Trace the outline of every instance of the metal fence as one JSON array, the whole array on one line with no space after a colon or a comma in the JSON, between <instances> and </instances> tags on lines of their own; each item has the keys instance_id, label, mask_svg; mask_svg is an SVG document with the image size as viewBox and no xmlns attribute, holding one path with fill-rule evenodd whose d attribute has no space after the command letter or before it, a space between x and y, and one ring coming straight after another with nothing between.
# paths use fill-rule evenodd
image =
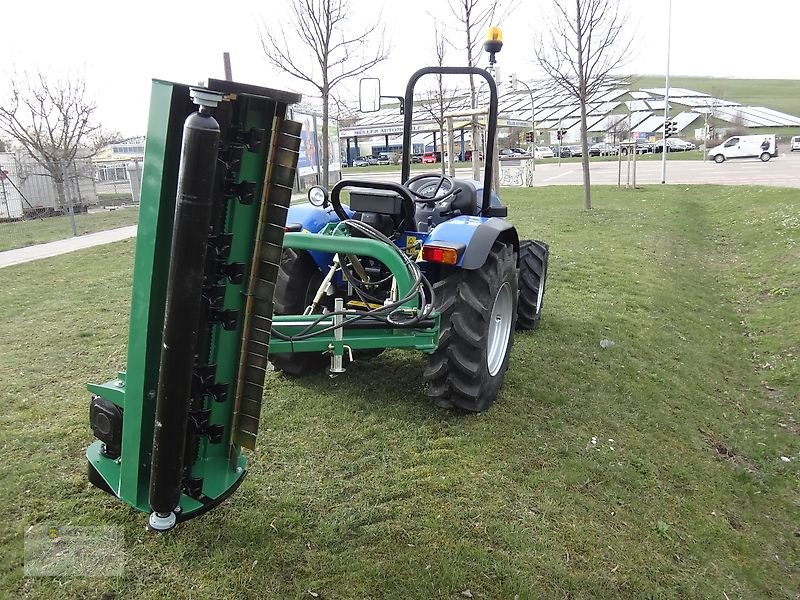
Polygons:
<instances>
[{"instance_id":1,"label":"metal fence","mask_svg":"<svg viewBox=\"0 0 800 600\"><path fill-rule=\"evenodd\" d=\"M136 210L128 210L111 217L110 213L124 207L138 203L141 166L139 162L97 162L90 158L78 158L67 164L60 164L49 169L32 158L21 153L0 153L0 251L8 250L69 237L105 228L136 223Z\"/></svg>"}]
</instances>

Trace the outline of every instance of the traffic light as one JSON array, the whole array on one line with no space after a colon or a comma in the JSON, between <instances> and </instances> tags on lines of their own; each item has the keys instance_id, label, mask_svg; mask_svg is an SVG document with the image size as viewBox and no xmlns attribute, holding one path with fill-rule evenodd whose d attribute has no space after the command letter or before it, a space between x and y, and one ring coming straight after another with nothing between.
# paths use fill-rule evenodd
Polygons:
<instances>
[{"instance_id":1,"label":"traffic light","mask_svg":"<svg viewBox=\"0 0 800 600\"><path fill-rule=\"evenodd\" d=\"M534 133L533 131L529 131L525 133L525 141L529 143L535 142L534 141Z\"/></svg>"},{"instance_id":2,"label":"traffic light","mask_svg":"<svg viewBox=\"0 0 800 600\"><path fill-rule=\"evenodd\" d=\"M557 140L560 141L562 140L562 130L560 129L558 130L557 131Z\"/></svg>"},{"instance_id":3,"label":"traffic light","mask_svg":"<svg viewBox=\"0 0 800 600\"><path fill-rule=\"evenodd\" d=\"M665 138L668 138L672 136L677 134L677 126L676 122L672 121L665 121L664 128Z\"/></svg>"}]
</instances>

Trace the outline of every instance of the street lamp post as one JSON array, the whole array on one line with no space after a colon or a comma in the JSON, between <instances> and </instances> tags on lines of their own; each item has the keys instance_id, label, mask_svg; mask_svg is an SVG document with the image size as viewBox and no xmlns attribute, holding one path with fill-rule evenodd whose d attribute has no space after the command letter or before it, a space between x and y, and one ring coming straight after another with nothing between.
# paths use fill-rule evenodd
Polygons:
<instances>
[{"instance_id":1,"label":"street lamp post","mask_svg":"<svg viewBox=\"0 0 800 600\"><path fill-rule=\"evenodd\" d=\"M525 86L529 93L531 102L531 128L533 135L533 143L531 148L532 160L532 169L535 173L535 153L536 149L535 130L535 109L534 98L532 90L528 84L518 79L515 75L511 75L511 80L512 88L515 92L517 84L520 83Z\"/></svg>"},{"instance_id":2,"label":"street lamp post","mask_svg":"<svg viewBox=\"0 0 800 600\"><path fill-rule=\"evenodd\" d=\"M668 23L667 56L665 91L664 126L664 130L662 146L662 164L661 183L665 185L666 179L666 162L668 149L666 140L667 138L666 126L669 116L669 98L670 76L670 58L671 28L672 0L668 0Z\"/></svg>"}]
</instances>

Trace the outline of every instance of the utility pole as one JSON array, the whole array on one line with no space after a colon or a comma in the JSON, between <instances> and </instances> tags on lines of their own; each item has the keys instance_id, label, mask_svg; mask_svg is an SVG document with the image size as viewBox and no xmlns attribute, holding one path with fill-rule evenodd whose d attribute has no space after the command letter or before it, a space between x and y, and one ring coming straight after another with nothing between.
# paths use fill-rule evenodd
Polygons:
<instances>
[{"instance_id":1,"label":"utility pole","mask_svg":"<svg viewBox=\"0 0 800 600\"><path fill-rule=\"evenodd\" d=\"M561 163L562 148L563 134L562 121L563 120L559 119L558 132L559 149L558 156L558 165L560 169Z\"/></svg>"},{"instance_id":2,"label":"utility pole","mask_svg":"<svg viewBox=\"0 0 800 600\"><path fill-rule=\"evenodd\" d=\"M664 128L663 136L662 157L662 168L661 183L664 184L666 183L667 137L666 126L669 116L669 99L670 77L670 55L671 33L672 0L668 0L668 23L667 56L667 62L665 88Z\"/></svg>"},{"instance_id":3,"label":"utility pole","mask_svg":"<svg viewBox=\"0 0 800 600\"><path fill-rule=\"evenodd\" d=\"M224 76L226 81L232 81L232 72L231 67L230 52L223 52L223 58Z\"/></svg>"},{"instance_id":4,"label":"utility pole","mask_svg":"<svg viewBox=\"0 0 800 600\"><path fill-rule=\"evenodd\" d=\"M533 136L533 140L531 144L528 148L532 155L532 169L535 173L535 150L536 146L535 131L535 109L534 98L532 90L528 84L523 81L519 80L516 74L511 75L512 89L516 92L517 84L520 83L526 87L529 93L531 104L531 129Z\"/></svg>"}]
</instances>

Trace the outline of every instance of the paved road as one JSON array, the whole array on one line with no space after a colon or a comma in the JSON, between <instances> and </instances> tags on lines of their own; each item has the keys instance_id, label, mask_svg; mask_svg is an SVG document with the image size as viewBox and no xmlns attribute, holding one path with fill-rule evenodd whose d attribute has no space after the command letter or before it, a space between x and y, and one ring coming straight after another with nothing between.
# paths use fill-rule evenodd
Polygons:
<instances>
[{"instance_id":1,"label":"paved road","mask_svg":"<svg viewBox=\"0 0 800 600\"><path fill-rule=\"evenodd\" d=\"M0 253L0 268L6 267L31 261L55 256L86 248L118 241L136 236L136 225L134 225L115 229L93 233L47 243L6 251Z\"/></svg>"},{"instance_id":2,"label":"paved road","mask_svg":"<svg viewBox=\"0 0 800 600\"><path fill-rule=\"evenodd\" d=\"M669 159L667 165L667 183L696 184L760 185L784 187L800 187L800 153L786 153L765 163L757 159L731 160L719 165L711 161ZM582 183L581 163L563 163L560 167L553 163L537 163L534 186L553 185L574 185ZM593 161L590 168L592 184L603 185L617 185L618 162L602 161ZM661 161L641 160L636 163L636 184L659 184L661 180ZM347 174L348 179L400 181L400 170L387 172ZM456 169L456 176L462 178L471 177L471 169ZM622 162L622 182L625 183L627 172L626 162Z\"/></svg>"}]
</instances>

